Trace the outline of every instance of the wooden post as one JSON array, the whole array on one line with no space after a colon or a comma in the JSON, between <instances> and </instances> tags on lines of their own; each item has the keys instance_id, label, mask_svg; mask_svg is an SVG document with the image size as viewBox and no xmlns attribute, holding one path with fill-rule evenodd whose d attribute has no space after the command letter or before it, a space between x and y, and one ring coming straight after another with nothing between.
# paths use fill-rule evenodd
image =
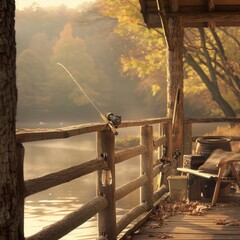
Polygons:
<instances>
[{"instance_id":1,"label":"wooden post","mask_svg":"<svg viewBox=\"0 0 240 240\"><path fill-rule=\"evenodd\" d=\"M183 38L184 32L181 18L169 18L168 23L169 30L171 37L172 44L175 48L172 50L168 50L167 57L168 61L167 78L168 83L167 88L168 88L167 95L168 93L167 100L167 116L174 118L173 126L174 130L175 138L173 145L173 150L178 149L182 155L183 151L183 122L184 118L183 99L183 55L182 50L183 52ZM180 167L183 164L179 163ZM182 163L182 156L181 161Z\"/></svg>"},{"instance_id":2,"label":"wooden post","mask_svg":"<svg viewBox=\"0 0 240 240\"><path fill-rule=\"evenodd\" d=\"M97 194L106 197L108 202L108 206L102 211L98 215L98 226L99 236L105 236L109 240L113 240L117 239L116 232L116 214L115 191L115 139L114 135L111 130L106 130L97 132L97 146L98 156L103 156L101 155L106 154L106 166L111 173L112 177L112 181L111 185L107 185L103 186L102 183L102 169L98 171L97 188Z\"/></svg>"},{"instance_id":3,"label":"wooden post","mask_svg":"<svg viewBox=\"0 0 240 240\"><path fill-rule=\"evenodd\" d=\"M147 202L148 205L150 209L153 208L154 204L153 199L153 130L152 126L142 126L141 129L141 145L145 145L147 149L146 153L142 154L141 157L141 163L140 170L142 175L146 174L148 178L148 182L142 187L141 188L141 202Z\"/></svg>"},{"instance_id":4,"label":"wooden post","mask_svg":"<svg viewBox=\"0 0 240 240\"><path fill-rule=\"evenodd\" d=\"M18 183L19 205L19 218L20 216L19 225L19 231L18 229L19 235L19 240L24 240L24 194L25 196L24 190L25 192L24 183L24 158L25 150L22 144L21 143L17 143L16 146L16 158L18 166Z\"/></svg>"},{"instance_id":5,"label":"wooden post","mask_svg":"<svg viewBox=\"0 0 240 240\"><path fill-rule=\"evenodd\" d=\"M159 126L159 133L160 137L166 136L165 135L164 128L164 124L162 123L160 123ZM159 147L158 150L158 159L161 159L163 154L163 145ZM163 181L163 175L160 171L158 182L159 189L162 185Z\"/></svg>"},{"instance_id":6,"label":"wooden post","mask_svg":"<svg viewBox=\"0 0 240 240\"><path fill-rule=\"evenodd\" d=\"M183 154L188 154L188 155L192 154L192 124L190 123L185 123L184 126L184 139L183 137L184 145L184 150Z\"/></svg>"},{"instance_id":7,"label":"wooden post","mask_svg":"<svg viewBox=\"0 0 240 240\"><path fill-rule=\"evenodd\" d=\"M166 123L165 125L164 123L163 134L165 135L166 139L166 144L167 150L166 155L167 159L171 160L172 158L173 147L172 134L172 124L170 123ZM167 173L162 173L161 181L161 185L166 184L164 185L168 185L167 178L170 174L171 176L171 168L170 166L170 171L166 172Z\"/></svg>"}]
</instances>

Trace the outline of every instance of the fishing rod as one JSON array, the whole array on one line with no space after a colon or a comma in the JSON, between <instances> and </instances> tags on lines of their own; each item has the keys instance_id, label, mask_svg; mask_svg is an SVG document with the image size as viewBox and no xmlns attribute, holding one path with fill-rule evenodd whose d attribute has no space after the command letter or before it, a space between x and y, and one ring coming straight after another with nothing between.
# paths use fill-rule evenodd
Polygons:
<instances>
[{"instance_id":1,"label":"fishing rod","mask_svg":"<svg viewBox=\"0 0 240 240\"><path fill-rule=\"evenodd\" d=\"M116 129L119 124L121 123L121 117L113 114L111 112L107 114L107 116L104 115L94 103L86 93L80 85L69 71L63 64L59 63L56 64L60 66L68 73L68 74L73 81L77 86L79 89L85 96L89 101L91 104L100 115L101 117L104 121L110 128L112 132L116 135L118 135L118 133Z\"/></svg>"}]
</instances>

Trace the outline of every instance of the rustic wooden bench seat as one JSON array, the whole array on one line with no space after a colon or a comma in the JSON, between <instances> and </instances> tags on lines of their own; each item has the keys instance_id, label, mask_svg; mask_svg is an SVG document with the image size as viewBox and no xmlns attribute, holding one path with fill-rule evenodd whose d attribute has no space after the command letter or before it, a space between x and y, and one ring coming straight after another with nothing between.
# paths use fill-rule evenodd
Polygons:
<instances>
[{"instance_id":1,"label":"rustic wooden bench seat","mask_svg":"<svg viewBox=\"0 0 240 240\"><path fill-rule=\"evenodd\" d=\"M199 170L197 170L186 168L177 168L177 170L183 173L195 175L200 177L209 179L213 179L217 182L216 183L212 200L212 205L214 205L216 204L219 193L221 183L223 182L232 183L237 183L237 184L240 189L240 177L235 167L236 166L235 163L239 162L240 164L240 159L236 159L232 160L228 159L221 161L218 165L218 174L215 174L203 172ZM224 170L228 167L230 168L230 172L229 176L224 176Z\"/></svg>"}]
</instances>

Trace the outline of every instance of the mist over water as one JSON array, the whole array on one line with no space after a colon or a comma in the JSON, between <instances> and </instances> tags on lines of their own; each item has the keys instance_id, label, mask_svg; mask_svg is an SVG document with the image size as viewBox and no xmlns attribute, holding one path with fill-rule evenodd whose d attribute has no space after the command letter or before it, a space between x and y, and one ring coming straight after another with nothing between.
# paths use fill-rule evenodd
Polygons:
<instances>
[{"instance_id":1,"label":"mist over water","mask_svg":"<svg viewBox=\"0 0 240 240\"><path fill-rule=\"evenodd\" d=\"M55 64L59 61L67 65L95 103L104 114L110 111L122 116L122 120L142 119L166 116L166 91L165 86L161 86L162 93L156 97L152 96L150 88L141 92L137 91L139 87L139 80L136 76L130 80L123 76L121 72L120 58L125 47L124 40L112 33L115 20L110 18L105 22L93 21L92 15L72 10L63 7L52 11L39 8L35 8L16 12L17 52L17 82L19 95L17 121L17 128L56 128L93 122L103 122L99 115L78 91L68 78ZM44 227L61 219L67 214L77 209L96 196L96 172L83 177L28 197L25 202L25 238L39 231ZM24 174L25 180L38 177L97 158L96 141L96 133L64 139L25 143ZM118 187L139 176L139 158L137 157L116 165L116 186ZM81 239L94 239L97 232L96 216L62 239L68 240ZM116 203L118 217L138 203L139 199L139 191L136 191ZM194 135L200 135L214 129L216 124L194 124ZM127 136L139 136L139 128L119 129L119 138ZM81 25L82 18L87 21ZM100 13L95 13L98 19Z\"/></svg>"},{"instance_id":2,"label":"mist over water","mask_svg":"<svg viewBox=\"0 0 240 240\"><path fill-rule=\"evenodd\" d=\"M39 231L44 227L61 219L67 214L79 208L90 200L96 196L96 172L95 172L75 180L33 195L26 198L25 205L25 235L29 236ZM27 143L24 144L25 149L24 170L24 174L25 180L38 177L57 171L74 166L87 161L97 158L96 141L96 133L91 133L64 139L52 140ZM116 186L118 187L139 176L139 156L116 165ZM96 215L86 223L70 233L62 239L68 240L79 239L95 239L97 231ZM128 196L117 202L117 210L118 218L125 212L139 203L139 191L135 191ZM193 128L194 135L200 135L216 128L216 124L198 124ZM120 129L117 138L123 138L127 136L139 136L139 127L132 128ZM45 123L44 127L59 127L59 123ZM33 124L32 127L39 127Z\"/></svg>"},{"instance_id":3,"label":"mist over water","mask_svg":"<svg viewBox=\"0 0 240 240\"><path fill-rule=\"evenodd\" d=\"M30 196L26 198L25 205L25 236L29 236L39 231L44 227L57 221L63 218L66 214L76 210L96 196L96 172L95 172L75 180ZM97 158L96 141L96 134L93 133L65 139L42 141L29 143L25 143L24 174L25 180L38 177L57 171L74 166L87 161ZM116 165L116 186L118 187L139 176L139 158L134 158L127 161ZM96 215L86 223L63 238L61 239L95 239L97 231ZM139 191L135 191L128 196L117 202L117 216L118 218L129 209L138 204L139 198ZM139 128L131 128L127 131L123 129L119 129L121 138L127 134L137 134ZM47 123L45 126L50 127Z\"/></svg>"}]
</instances>

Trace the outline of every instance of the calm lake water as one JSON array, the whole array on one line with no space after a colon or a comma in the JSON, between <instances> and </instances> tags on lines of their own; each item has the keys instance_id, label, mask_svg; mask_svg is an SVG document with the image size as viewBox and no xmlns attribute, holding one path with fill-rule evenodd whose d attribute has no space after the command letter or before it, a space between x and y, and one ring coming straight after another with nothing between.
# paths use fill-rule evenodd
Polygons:
<instances>
[{"instance_id":1,"label":"calm lake water","mask_svg":"<svg viewBox=\"0 0 240 240\"><path fill-rule=\"evenodd\" d=\"M43 228L61 219L67 214L79 208L84 204L96 196L96 174L95 172L75 180L33 195L26 198L25 203L25 237L35 234ZM52 140L27 143L24 144L25 149L24 170L24 174L25 180L41 176L91 160L97 157L95 134L87 134L66 139ZM134 158L130 160L116 165L116 183L117 187L122 185L135 178L139 175L139 158ZM97 225L96 216L61 239L67 240L88 239L97 239ZM138 196L139 192L135 191L127 197L117 202L117 219L121 216L135 205L138 204Z\"/></svg>"},{"instance_id":2,"label":"calm lake water","mask_svg":"<svg viewBox=\"0 0 240 240\"><path fill-rule=\"evenodd\" d=\"M79 208L84 204L96 196L96 172L91 174L61 185L33 195L27 198L25 202L25 237L35 234L43 228L61 219L67 214ZM25 148L24 170L25 180L48 174L66 168L97 158L95 134L87 134L66 139L52 140L28 143L24 144ZM139 175L139 156L128 161L116 165L116 187L120 186L135 178ZM95 216L87 222L61 239L66 240L97 239L97 225ZM135 205L137 205L139 200L139 191L135 191L127 197L117 202L117 219L121 216ZM199 135L211 130L215 129L215 125L202 126L196 125L194 131L194 135ZM139 128L129 128L125 129L119 129L119 136L139 135ZM44 125L39 127L53 127Z\"/></svg>"}]
</instances>

